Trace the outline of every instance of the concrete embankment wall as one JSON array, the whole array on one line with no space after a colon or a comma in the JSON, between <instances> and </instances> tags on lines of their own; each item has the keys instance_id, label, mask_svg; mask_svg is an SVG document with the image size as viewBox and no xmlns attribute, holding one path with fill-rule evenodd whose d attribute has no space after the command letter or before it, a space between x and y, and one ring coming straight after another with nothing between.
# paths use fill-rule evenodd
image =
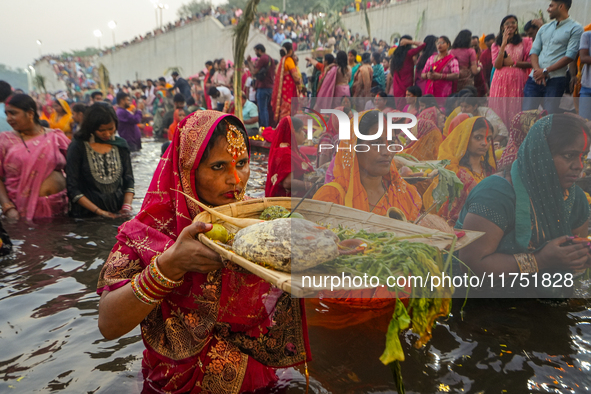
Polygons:
<instances>
[{"instance_id":1,"label":"concrete embankment wall","mask_svg":"<svg viewBox=\"0 0 591 394\"><path fill-rule=\"evenodd\" d=\"M367 10L372 37L380 38L389 41L391 36L395 33L402 35L407 34L420 39L430 34L438 36L447 35L452 42L459 31L463 29L470 29L474 35L498 33L502 18L510 14L517 15L521 25L535 17L541 9L547 21L549 15L545 12L551 0L409 0L390 4L385 7ZM571 17L584 26L591 23L591 0L574 0L570 13ZM364 12L342 15L342 21L352 32L367 35Z\"/></svg>"},{"instance_id":2,"label":"concrete embankment wall","mask_svg":"<svg viewBox=\"0 0 591 394\"><path fill-rule=\"evenodd\" d=\"M538 11L542 10L547 17L548 0L408 0L368 11L372 36L390 41L390 37L395 33L408 34L420 39L429 34L447 35L452 41L460 29L469 29L476 35L487 33L497 33L502 18L510 13L516 15L522 24L533 18ZM232 59L233 28L224 26L214 18L208 18L203 21L188 24L157 36L149 38L96 59L97 64L102 63L108 68L111 83L122 83L128 80L155 78L163 75L165 70L171 67L180 67L185 77L195 74L202 70L206 61L218 58ZM254 55L253 47L258 43L266 45L267 53L277 60L279 56L279 47L258 30L251 27L246 55ZM574 0L570 13L573 19L584 25L591 23L591 0ZM342 15L342 22L354 33L367 34L364 12ZM36 65L37 72L46 77L46 84L49 91L61 90L65 86L55 75L47 62L41 62ZM305 71L305 58L310 52L298 53L300 70Z\"/></svg>"}]
</instances>

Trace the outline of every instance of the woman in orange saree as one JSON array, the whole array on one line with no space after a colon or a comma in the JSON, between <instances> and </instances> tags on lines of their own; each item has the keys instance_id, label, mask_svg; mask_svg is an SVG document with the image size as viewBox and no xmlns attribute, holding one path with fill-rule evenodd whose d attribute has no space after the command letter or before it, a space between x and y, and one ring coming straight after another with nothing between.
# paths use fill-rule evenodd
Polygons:
<instances>
[{"instance_id":1,"label":"woman in orange saree","mask_svg":"<svg viewBox=\"0 0 591 394\"><path fill-rule=\"evenodd\" d=\"M274 84L271 102L273 110L273 115L274 119L277 124L285 117L291 115L292 111L292 99L299 97L301 81L301 75L293 58L294 53L292 43L286 42L282 46L281 53L282 57L278 64Z\"/></svg>"},{"instance_id":2,"label":"woman in orange saree","mask_svg":"<svg viewBox=\"0 0 591 394\"><path fill-rule=\"evenodd\" d=\"M496 163L492 145L492 126L489 121L482 117L472 117L465 120L451 132L447 138L440 145L437 160L448 159L451 163L445 168L455 172L464 185L459 197L455 199L450 207L449 202L444 202L437 214L447 220L449 224L453 227L464 204L471 190L486 177L492 175L496 169ZM426 211L435 203L432 193L438 184L438 178L435 178L423 196L423 201Z\"/></svg>"},{"instance_id":3,"label":"woman in orange saree","mask_svg":"<svg viewBox=\"0 0 591 394\"><path fill-rule=\"evenodd\" d=\"M378 150L373 146L371 151L361 153L349 148L357 145L357 137L350 140L342 140L339 145L339 150L335 159L334 180L320 188L313 197L314 200L325 201L385 216L389 208L394 207L402 210L408 220L416 220L422 205L421 198L415 187L409 184L401 178L393 161L393 154L384 149ZM384 308L393 306L396 298L384 288L362 290L330 292L331 298L324 298L322 302L331 305L331 313L311 316L308 324L335 327L344 327L370 320L385 313ZM379 110L371 110L360 114L359 129L362 134L375 134L378 124ZM375 140L374 144L388 144L385 132L380 139ZM355 308L355 313L351 313L350 308ZM309 300L313 304L319 301ZM338 311L347 312L342 314Z\"/></svg>"},{"instance_id":4,"label":"woman in orange saree","mask_svg":"<svg viewBox=\"0 0 591 394\"><path fill-rule=\"evenodd\" d=\"M297 365L310 360L303 300L294 298L254 275L229 262L225 262L196 239L197 234L211 230L211 225L192 221L201 210L199 206L178 192L177 189L210 206L220 206L241 200L250 174L248 138L243 124L235 117L215 111L198 111L181 121L169 148L158 165L140 212L137 216L120 227L116 243L100 274L97 291L101 296L98 321L101 332L108 339L118 338L139 324L145 347L142 364L144 383L142 393L162 393L181 394L254 392L278 381L274 369Z\"/></svg>"},{"instance_id":5,"label":"woman in orange saree","mask_svg":"<svg viewBox=\"0 0 591 394\"><path fill-rule=\"evenodd\" d=\"M439 147L443 140L442 134L436 124L429 120L422 119L418 119L417 126L417 140L413 141L411 140L404 151L404 153L409 154L421 161L433 160L437 160L439 149Z\"/></svg>"},{"instance_id":6,"label":"woman in orange saree","mask_svg":"<svg viewBox=\"0 0 591 394\"><path fill-rule=\"evenodd\" d=\"M66 136L70 139L72 138L72 125L73 121L72 114L70 107L66 101L62 99L57 99L52 105L54 112L50 116L49 120L49 124L50 128L62 130Z\"/></svg>"}]
</instances>

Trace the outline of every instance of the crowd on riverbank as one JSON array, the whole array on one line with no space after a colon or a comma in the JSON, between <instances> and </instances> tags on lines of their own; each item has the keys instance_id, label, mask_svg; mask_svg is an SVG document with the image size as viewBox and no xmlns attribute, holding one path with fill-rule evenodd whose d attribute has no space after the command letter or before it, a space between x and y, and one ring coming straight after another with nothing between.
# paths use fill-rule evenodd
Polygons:
<instances>
[{"instance_id":1,"label":"crowd on riverbank","mask_svg":"<svg viewBox=\"0 0 591 394\"><path fill-rule=\"evenodd\" d=\"M169 76L111 85L103 91L96 89L97 69L90 63L74 61L55 62L55 70L80 90L28 95L16 92L5 82L0 85L0 170L0 203L6 220L33 220L67 215L77 218L130 218L120 228L115 245L99 276L99 330L108 339L119 338L141 323L145 348L142 371L145 392L250 392L276 382L275 369L311 361L306 323L343 329L393 311L397 300L379 297L360 298L346 291L339 298L322 300L330 309L307 322L305 303L228 263L196 239L197 234L211 230L212 225L192 221L201 210L194 200L213 207L243 201L248 183L250 153L255 141L270 152L265 197L308 197L368 212L414 222L427 216L433 228L461 236L463 230L482 231L484 235L460 251L459 258L477 275L488 272L520 275L546 273L575 276L591 267L588 233L591 197L576 183L585 176L591 138L591 25L584 28L569 16L571 0L552 0L548 12L551 22L531 21L521 33L517 17L511 14L499 21L499 33L480 36L463 29L453 38L431 35L418 42L405 34L395 46L359 41L358 49L340 50L336 40L306 59L309 68L300 70L290 24L285 31L273 28L273 40L281 46L280 54L268 53L264 43L258 43L243 65L233 65L225 59L212 59L196 74L185 78L175 71ZM164 140L161 159L139 214L131 211L134 183L131 155L141 150L142 135ZM312 145L306 144L305 120L325 108L335 108L358 121L352 139L340 140L338 115L323 118L326 128L316 129ZM417 120L410 134L377 135L384 116L397 119L411 113ZM437 173L412 181L414 163L447 160ZM356 150L357 142L365 137L376 141L368 150ZM394 143L403 147L410 162L386 148ZM242 67L241 91L234 91L236 67ZM242 111L235 111L236 96L242 97ZM444 196L438 184L452 181ZM446 303L432 316L447 315ZM302 109L297 100L309 100L310 107Z\"/></svg>"}]
</instances>

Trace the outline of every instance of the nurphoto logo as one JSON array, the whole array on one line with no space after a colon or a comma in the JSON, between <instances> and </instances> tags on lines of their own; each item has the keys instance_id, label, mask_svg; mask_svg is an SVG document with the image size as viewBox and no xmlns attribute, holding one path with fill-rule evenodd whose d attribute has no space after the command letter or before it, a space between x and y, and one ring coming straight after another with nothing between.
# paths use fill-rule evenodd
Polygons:
<instances>
[{"instance_id":1,"label":"nurphoto logo","mask_svg":"<svg viewBox=\"0 0 591 394\"><path fill-rule=\"evenodd\" d=\"M411 113L392 112L385 114L385 123L383 113L379 114L378 128L375 134L367 135L360 133L359 128L359 113L354 110L350 110L353 114L353 131L358 141L375 141L381 139L385 127L387 140L392 142L395 138L394 130L399 130L410 140L417 141L417 137L409 130L417 124L417 118ZM336 116L338 120L338 134L339 140L351 140L351 122L348 115L343 111L335 109L320 109L320 113L310 108L305 107L303 108L311 113L316 114L319 119L322 119L323 127L327 130L327 126L322 116L327 114ZM398 143L388 144L374 143L370 144L364 143L359 143L352 146L351 148L357 152L366 152L370 150L372 146L376 146L379 150L383 147L389 151L395 153L403 152L404 146ZM314 131L313 128L313 119L307 119L307 139L312 140ZM340 149L331 144L319 144L319 152L325 150ZM410 121L406 123L399 123L407 119Z\"/></svg>"}]
</instances>

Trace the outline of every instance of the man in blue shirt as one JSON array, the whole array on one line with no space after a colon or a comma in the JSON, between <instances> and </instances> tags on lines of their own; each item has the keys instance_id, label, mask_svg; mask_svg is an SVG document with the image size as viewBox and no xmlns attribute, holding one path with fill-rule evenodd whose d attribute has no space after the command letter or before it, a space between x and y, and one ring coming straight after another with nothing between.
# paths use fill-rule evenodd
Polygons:
<instances>
[{"instance_id":1,"label":"man in blue shirt","mask_svg":"<svg viewBox=\"0 0 591 394\"><path fill-rule=\"evenodd\" d=\"M279 45L283 44L282 43L286 38L281 27L279 27L277 33L275 34L273 39L275 43L276 43Z\"/></svg>"},{"instance_id":2,"label":"man in blue shirt","mask_svg":"<svg viewBox=\"0 0 591 394\"><path fill-rule=\"evenodd\" d=\"M12 94L12 90L11 85L6 82L0 79L0 132L12 130L12 128L7 122L7 118L5 112L5 105L4 103L8 97Z\"/></svg>"},{"instance_id":3,"label":"man in blue shirt","mask_svg":"<svg viewBox=\"0 0 591 394\"><path fill-rule=\"evenodd\" d=\"M533 69L524 88L523 110L537 109L540 104L550 113L557 112L560 102L559 98L563 96L566 86L566 76L567 66L576 59L583 28L582 26L570 18L568 13L573 0L552 0L547 11L553 21L544 25L539 29L530 52L530 56Z\"/></svg>"},{"instance_id":4,"label":"man in blue shirt","mask_svg":"<svg viewBox=\"0 0 591 394\"><path fill-rule=\"evenodd\" d=\"M257 105L247 99L246 93L242 92L243 108L243 113L242 111L243 118L243 122L246 126L246 130L249 136L255 136L259 134L259 125L258 121L259 119L259 115Z\"/></svg>"}]
</instances>

